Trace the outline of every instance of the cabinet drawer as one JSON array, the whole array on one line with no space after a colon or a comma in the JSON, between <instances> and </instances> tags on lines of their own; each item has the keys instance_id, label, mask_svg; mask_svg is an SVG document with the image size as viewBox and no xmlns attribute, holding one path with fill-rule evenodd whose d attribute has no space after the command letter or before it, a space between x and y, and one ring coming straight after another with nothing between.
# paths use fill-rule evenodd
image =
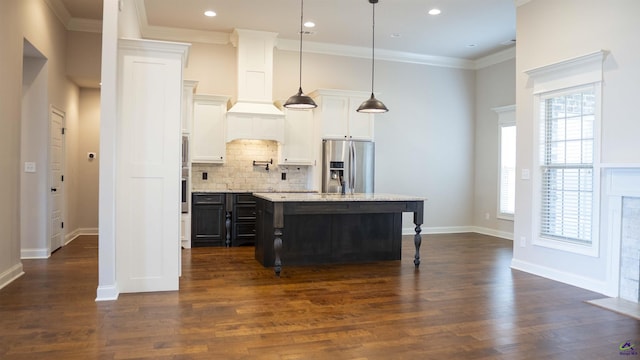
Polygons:
<instances>
[{"instance_id":1,"label":"cabinet drawer","mask_svg":"<svg viewBox=\"0 0 640 360\"><path fill-rule=\"evenodd\" d=\"M256 218L256 207L253 205L236 205L234 208L234 220L239 221L247 221L254 222Z\"/></svg>"},{"instance_id":2,"label":"cabinet drawer","mask_svg":"<svg viewBox=\"0 0 640 360\"><path fill-rule=\"evenodd\" d=\"M255 236L256 231L256 227L255 224L247 223L239 223L235 225L235 236L236 238L243 237L251 237Z\"/></svg>"},{"instance_id":3,"label":"cabinet drawer","mask_svg":"<svg viewBox=\"0 0 640 360\"><path fill-rule=\"evenodd\" d=\"M194 193L193 196L193 204L223 204L225 199L225 195L223 194L199 194Z\"/></svg>"},{"instance_id":4,"label":"cabinet drawer","mask_svg":"<svg viewBox=\"0 0 640 360\"><path fill-rule=\"evenodd\" d=\"M256 231L255 224L249 223L236 223L234 227L234 236L232 242L233 246L239 246L254 245L255 241Z\"/></svg>"},{"instance_id":5,"label":"cabinet drawer","mask_svg":"<svg viewBox=\"0 0 640 360\"><path fill-rule=\"evenodd\" d=\"M234 199L234 203L237 204L255 204L256 200L254 196L248 193L244 194L245 193L241 193L239 194L235 194Z\"/></svg>"}]
</instances>

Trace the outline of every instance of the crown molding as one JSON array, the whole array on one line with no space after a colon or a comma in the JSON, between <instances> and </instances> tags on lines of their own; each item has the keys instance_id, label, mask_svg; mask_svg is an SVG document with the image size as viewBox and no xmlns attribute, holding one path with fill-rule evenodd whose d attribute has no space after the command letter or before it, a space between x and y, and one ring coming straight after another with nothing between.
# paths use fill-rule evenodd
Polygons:
<instances>
[{"instance_id":1,"label":"crown molding","mask_svg":"<svg viewBox=\"0 0 640 360\"><path fill-rule=\"evenodd\" d=\"M185 29L173 28L157 26L144 26L141 24L140 30L143 38L163 40L182 42L192 42L212 44L223 45L230 43L230 33Z\"/></svg>"},{"instance_id":2,"label":"crown molding","mask_svg":"<svg viewBox=\"0 0 640 360\"><path fill-rule=\"evenodd\" d=\"M61 0L43 0L48 5L55 15L66 28L71 18L70 14L64 5Z\"/></svg>"},{"instance_id":3,"label":"crown molding","mask_svg":"<svg viewBox=\"0 0 640 360\"><path fill-rule=\"evenodd\" d=\"M409 63L434 66L467 69L474 69L474 62L470 60L405 52L394 51L382 49L376 49L376 60L380 60ZM371 57L371 48L349 46L308 41L304 43L304 52L310 53L370 59ZM299 40L279 39L276 46L277 49L285 51L299 51Z\"/></svg>"},{"instance_id":4,"label":"crown molding","mask_svg":"<svg viewBox=\"0 0 640 360\"><path fill-rule=\"evenodd\" d=\"M479 59L475 60L475 65L474 69L478 70L484 68L510 60L515 59L516 55L516 49L515 45L510 47L499 52L489 55Z\"/></svg>"},{"instance_id":5,"label":"crown molding","mask_svg":"<svg viewBox=\"0 0 640 360\"><path fill-rule=\"evenodd\" d=\"M523 5L532 1L533 0L514 0L515 6L518 7L522 6Z\"/></svg>"},{"instance_id":6,"label":"crown molding","mask_svg":"<svg viewBox=\"0 0 640 360\"><path fill-rule=\"evenodd\" d=\"M68 22L66 28L70 31L77 31L95 33L102 33L102 21L100 20L87 19L77 18L71 18Z\"/></svg>"}]
</instances>

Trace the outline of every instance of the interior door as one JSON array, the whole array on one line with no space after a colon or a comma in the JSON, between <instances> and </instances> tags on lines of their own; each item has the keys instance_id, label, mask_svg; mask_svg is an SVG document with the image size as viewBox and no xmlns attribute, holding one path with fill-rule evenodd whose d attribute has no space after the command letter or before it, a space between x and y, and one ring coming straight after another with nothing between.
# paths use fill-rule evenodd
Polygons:
<instances>
[{"instance_id":1,"label":"interior door","mask_svg":"<svg viewBox=\"0 0 640 360\"><path fill-rule=\"evenodd\" d=\"M52 108L50 114L49 168L49 182L50 186L49 201L49 235L50 239L49 246L50 254L64 245L63 206L63 170L64 148L64 134L63 134L65 115L62 111Z\"/></svg>"}]
</instances>

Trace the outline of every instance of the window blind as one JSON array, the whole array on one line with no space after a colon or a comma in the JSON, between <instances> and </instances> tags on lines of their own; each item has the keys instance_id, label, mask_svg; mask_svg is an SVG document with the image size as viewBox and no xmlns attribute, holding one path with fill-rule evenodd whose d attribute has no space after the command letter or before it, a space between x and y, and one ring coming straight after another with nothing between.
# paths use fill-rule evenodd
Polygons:
<instances>
[{"instance_id":1,"label":"window blind","mask_svg":"<svg viewBox=\"0 0 640 360\"><path fill-rule=\"evenodd\" d=\"M595 108L595 91L593 86L561 94L550 94L540 103L543 128L542 161L542 188L540 233L544 237L580 243L591 243L593 202L593 167Z\"/></svg>"}]
</instances>

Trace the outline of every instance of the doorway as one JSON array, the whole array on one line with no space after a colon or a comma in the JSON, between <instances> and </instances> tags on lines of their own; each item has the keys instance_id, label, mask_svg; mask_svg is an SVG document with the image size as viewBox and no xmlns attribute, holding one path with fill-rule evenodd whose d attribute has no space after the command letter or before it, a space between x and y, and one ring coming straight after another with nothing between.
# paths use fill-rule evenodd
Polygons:
<instances>
[{"instance_id":1,"label":"doorway","mask_svg":"<svg viewBox=\"0 0 640 360\"><path fill-rule=\"evenodd\" d=\"M22 117L21 121L20 156L20 221L21 259L48 258L52 251L60 247L64 241L64 232L62 228L64 196L61 188L64 153L64 138L61 133L64 126L65 112L49 106L48 85L48 59L25 38L23 50ZM59 132L54 138L53 132Z\"/></svg>"}]
</instances>

